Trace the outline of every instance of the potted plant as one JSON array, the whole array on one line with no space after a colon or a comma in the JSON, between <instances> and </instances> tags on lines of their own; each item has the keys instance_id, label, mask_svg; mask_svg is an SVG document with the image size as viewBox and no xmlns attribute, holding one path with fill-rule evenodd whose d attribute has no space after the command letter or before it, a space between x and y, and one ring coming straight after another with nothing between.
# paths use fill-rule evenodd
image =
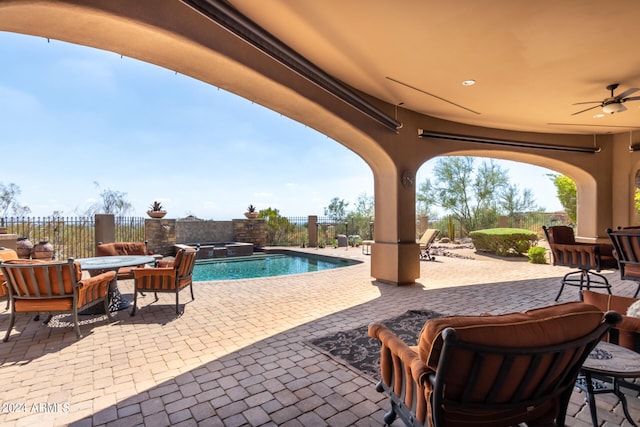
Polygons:
<instances>
[{"instance_id":1,"label":"potted plant","mask_svg":"<svg viewBox=\"0 0 640 427\"><path fill-rule=\"evenodd\" d=\"M160 202L156 201L155 200L151 206L150 205L150 210L146 213L152 218L163 218L166 214L167 213L163 208Z\"/></svg>"},{"instance_id":2,"label":"potted plant","mask_svg":"<svg viewBox=\"0 0 640 427\"><path fill-rule=\"evenodd\" d=\"M256 209L251 203L247 208L247 212L244 214L246 218L253 219L257 218L259 214L256 210Z\"/></svg>"}]
</instances>

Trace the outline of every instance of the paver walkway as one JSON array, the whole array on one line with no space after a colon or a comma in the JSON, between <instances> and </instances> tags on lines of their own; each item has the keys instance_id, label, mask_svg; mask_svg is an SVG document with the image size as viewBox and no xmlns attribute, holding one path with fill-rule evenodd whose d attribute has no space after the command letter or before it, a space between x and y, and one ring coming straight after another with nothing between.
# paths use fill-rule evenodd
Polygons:
<instances>
[{"instance_id":1,"label":"paver walkway","mask_svg":"<svg viewBox=\"0 0 640 427\"><path fill-rule=\"evenodd\" d=\"M89 319L81 327L85 337L76 341L72 328L44 326L21 315L9 342L0 344L0 425L5 426L196 426L324 426L380 426L388 404L376 390L371 379L335 361L306 344L309 339L399 315L409 309L430 309L446 314L502 313L553 304L565 268L480 257L474 260L446 257L421 263L421 280L412 286L398 287L373 281L370 275L370 259L355 248L314 250L310 252L364 259L364 264L309 274L245 280L195 283L196 300L191 303L188 291L179 295L186 304L183 316L175 318L172 295L160 294L160 302L152 305L153 296L143 297L137 317L130 317L128 311L118 312L116 322L109 324L104 316ZM627 425L614 395L597 396L599 419L607 426ZM591 423L582 393L575 391L569 409L568 426L587 426ZM632 295L637 285L619 280L616 271L608 274L617 294ZM631 395L629 403L634 420L640 420L640 400ZM5 333L9 317L3 306L0 310L0 337ZM124 281L118 285L125 296L132 297L132 283ZM577 299L576 288L568 288L561 301Z\"/></svg>"}]
</instances>

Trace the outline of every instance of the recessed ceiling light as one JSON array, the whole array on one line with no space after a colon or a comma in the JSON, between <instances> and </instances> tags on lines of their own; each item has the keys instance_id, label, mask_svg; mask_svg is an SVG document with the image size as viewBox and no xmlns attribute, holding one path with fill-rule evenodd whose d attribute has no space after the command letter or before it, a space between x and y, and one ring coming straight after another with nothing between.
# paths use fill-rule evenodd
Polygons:
<instances>
[{"instance_id":1,"label":"recessed ceiling light","mask_svg":"<svg viewBox=\"0 0 640 427\"><path fill-rule=\"evenodd\" d=\"M461 82L463 83L461 84L464 86L471 86L475 84L476 82L475 80L471 79Z\"/></svg>"}]
</instances>

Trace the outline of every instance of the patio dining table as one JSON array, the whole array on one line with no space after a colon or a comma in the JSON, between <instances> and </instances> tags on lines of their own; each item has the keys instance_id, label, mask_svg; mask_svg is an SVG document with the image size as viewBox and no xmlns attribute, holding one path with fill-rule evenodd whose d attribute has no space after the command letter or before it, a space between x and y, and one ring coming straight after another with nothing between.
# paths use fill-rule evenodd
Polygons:
<instances>
[{"instance_id":1,"label":"patio dining table","mask_svg":"<svg viewBox=\"0 0 640 427\"><path fill-rule=\"evenodd\" d=\"M117 272L121 267L133 267L151 263L155 263L155 257L143 255L124 255L122 256L104 256L98 257L80 258L76 260L80 265L83 270L99 273L109 271L113 271ZM131 302L124 298L118 289L116 275L109 285L109 307L110 311L116 311L123 310L131 306ZM95 308L90 308L91 312L84 311L82 314L97 314L97 310L102 309L96 306Z\"/></svg>"}]
</instances>

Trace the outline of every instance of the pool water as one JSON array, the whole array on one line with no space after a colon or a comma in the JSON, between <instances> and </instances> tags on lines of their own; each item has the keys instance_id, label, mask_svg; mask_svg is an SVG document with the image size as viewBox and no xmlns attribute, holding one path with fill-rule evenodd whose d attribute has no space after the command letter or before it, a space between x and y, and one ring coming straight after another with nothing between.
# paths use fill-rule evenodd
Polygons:
<instances>
[{"instance_id":1,"label":"pool water","mask_svg":"<svg viewBox=\"0 0 640 427\"><path fill-rule=\"evenodd\" d=\"M194 281L208 281L241 279L276 276L310 272L343 267L359 263L358 261L339 258L306 256L302 255L268 254L255 254L249 257L239 257L231 259L227 258L223 260L218 259L204 260L197 260L192 277Z\"/></svg>"}]
</instances>

